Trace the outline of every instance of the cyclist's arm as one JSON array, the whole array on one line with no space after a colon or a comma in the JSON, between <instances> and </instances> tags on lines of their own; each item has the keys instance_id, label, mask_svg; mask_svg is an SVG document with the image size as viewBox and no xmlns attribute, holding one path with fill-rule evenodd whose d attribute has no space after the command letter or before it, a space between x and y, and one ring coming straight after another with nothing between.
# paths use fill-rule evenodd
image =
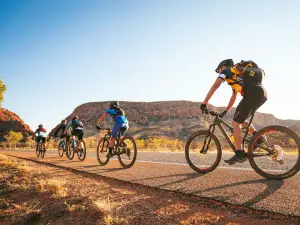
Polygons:
<instances>
[{"instance_id":1,"label":"cyclist's arm","mask_svg":"<svg viewBox=\"0 0 300 225\"><path fill-rule=\"evenodd\" d=\"M232 107L235 102L237 96L237 92L233 91L232 95L229 102L227 107L226 110L227 111L229 111Z\"/></svg>"},{"instance_id":2,"label":"cyclist's arm","mask_svg":"<svg viewBox=\"0 0 300 225\"><path fill-rule=\"evenodd\" d=\"M98 120L97 125L100 126L100 125L105 118L106 118L107 114L107 112L103 113L103 114Z\"/></svg>"},{"instance_id":3,"label":"cyclist's arm","mask_svg":"<svg viewBox=\"0 0 300 225\"><path fill-rule=\"evenodd\" d=\"M223 79L218 77L210 89L205 99L202 103L205 104L207 104L210 99L213 95L215 91L219 88L223 81Z\"/></svg>"},{"instance_id":4,"label":"cyclist's arm","mask_svg":"<svg viewBox=\"0 0 300 225\"><path fill-rule=\"evenodd\" d=\"M72 125L72 121L70 121L67 125L65 130L64 133L65 135L67 132L67 131L71 126Z\"/></svg>"}]
</instances>

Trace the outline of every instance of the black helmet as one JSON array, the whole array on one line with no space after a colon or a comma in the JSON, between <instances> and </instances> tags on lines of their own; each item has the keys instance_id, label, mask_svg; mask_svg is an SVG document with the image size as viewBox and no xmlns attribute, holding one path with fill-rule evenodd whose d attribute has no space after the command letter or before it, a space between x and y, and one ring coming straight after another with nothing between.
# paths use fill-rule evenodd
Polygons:
<instances>
[{"instance_id":1,"label":"black helmet","mask_svg":"<svg viewBox=\"0 0 300 225\"><path fill-rule=\"evenodd\" d=\"M43 128L43 125L41 124L37 126L40 128Z\"/></svg>"},{"instance_id":2,"label":"black helmet","mask_svg":"<svg viewBox=\"0 0 300 225\"><path fill-rule=\"evenodd\" d=\"M117 107L119 107L119 102L117 101L113 101L111 102L110 103L110 108Z\"/></svg>"},{"instance_id":3,"label":"black helmet","mask_svg":"<svg viewBox=\"0 0 300 225\"><path fill-rule=\"evenodd\" d=\"M233 66L234 64L233 60L231 59L228 59L221 61L215 71L217 72L215 73L219 73L219 68L223 66Z\"/></svg>"},{"instance_id":4,"label":"black helmet","mask_svg":"<svg viewBox=\"0 0 300 225\"><path fill-rule=\"evenodd\" d=\"M74 116L72 120L78 120L78 116Z\"/></svg>"},{"instance_id":5,"label":"black helmet","mask_svg":"<svg viewBox=\"0 0 300 225\"><path fill-rule=\"evenodd\" d=\"M67 123L67 120L65 119L60 122L62 123Z\"/></svg>"}]
</instances>

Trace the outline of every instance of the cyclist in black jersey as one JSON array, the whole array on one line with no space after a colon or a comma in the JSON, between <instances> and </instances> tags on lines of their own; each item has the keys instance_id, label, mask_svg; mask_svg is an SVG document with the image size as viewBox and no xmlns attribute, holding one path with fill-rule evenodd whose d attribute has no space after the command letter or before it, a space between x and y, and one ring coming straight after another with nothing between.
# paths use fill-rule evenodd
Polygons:
<instances>
[{"instance_id":1,"label":"cyclist in black jersey","mask_svg":"<svg viewBox=\"0 0 300 225\"><path fill-rule=\"evenodd\" d=\"M63 139L65 137L64 132L66 128L67 124L67 120L62 120L60 125L59 126L56 130L54 134L55 140L56 141L58 141L58 134L61 130L61 133L60 138Z\"/></svg>"},{"instance_id":2,"label":"cyclist in black jersey","mask_svg":"<svg viewBox=\"0 0 300 225\"><path fill-rule=\"evenodd\" d=\"M226 163L233 164L237 162L243 162L246 160L245 153L244 149L242 149L242 133L241 126L247 126L246 119L260 107L264 104L267 99L267 95L266 91L261 82L256 79L245 79L246 77L242 74L234 67L234 63L232 59L226 59L221 62L217 67L215 71L219 74L218 78L215 81L208 93L205 99L202 103L200 107L202 112L207 110L207 106L208 102L213 95L215 91L219 88L221 84L225 81L231 86L233 92L227 107L226 107L225 111L220 114L221 117L225 116L235 102L238 93L240 93L243 97L237 107L234 115L232 124L235 143L236 154L228 160L224 160ZM255 130L253 125L250 130L250 133L255 134ZM258 140L258 142L263 142L265 138L261 136Z\"/></svg>"}]
</instances>

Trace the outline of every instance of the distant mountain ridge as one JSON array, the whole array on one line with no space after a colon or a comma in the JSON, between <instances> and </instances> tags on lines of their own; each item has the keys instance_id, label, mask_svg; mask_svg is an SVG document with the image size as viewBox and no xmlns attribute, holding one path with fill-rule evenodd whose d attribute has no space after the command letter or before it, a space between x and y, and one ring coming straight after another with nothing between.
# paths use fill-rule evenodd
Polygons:
<instances>
[{"instance_id":1,"label":"distant mountain ridge","mask_svg":"<svg viewBox=\"0 0 300 225\"><path fill-rule=\"evenodd\" d=\"M130 126L129 133L137 138L141 137L145 138L153 136L165 136L184 140L193 132L201 128L206 127L213 118L207 115L203 115L200 110L200 102L184 101L170 101L148 102L136 102L120 101L120 105L124 110L129 120ZM84 124L86 129L85 134L86 137L93 136L97 134L95 127L98 119L109 106L109 102L92 102L83 104L74 109L73 113L66 118L69 120L77 114ZM300 132L300 120L282 120L277 118L271 114L257 112L254 118L253 125L258 129L268 125L272 125L274 124L292 127L299 122L299 125L295 131ZM231 123L235 109L231 109L225 119L227 122ZM209 107L220 112L224 111L224 107L217 107L210 105ZM107 119L104 124L107 126L112 126L112 121L108 122ZM49 134L53 135L55 128Z\"/></svg>"}]
</instances>

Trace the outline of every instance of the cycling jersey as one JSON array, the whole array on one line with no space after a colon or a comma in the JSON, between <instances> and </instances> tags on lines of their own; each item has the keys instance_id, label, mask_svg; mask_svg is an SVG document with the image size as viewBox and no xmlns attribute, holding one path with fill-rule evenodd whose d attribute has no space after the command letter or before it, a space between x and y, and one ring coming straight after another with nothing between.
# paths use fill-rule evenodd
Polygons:
<instances>
[{"instance_id":1,"label":"cycling jersey","mask_svg":"<svg viewBox=\"0 0 300 225\"><path fill-rule=\"evenodd\" d=\"M126 117L118 112L117 111L116 109L110 108L106 110L105 113L107 115L109 114L113 119L116 124L126 126L124 125L128 125L129 122L128 121Z\"/></svg>"},{"instance_id":2,"label":"cycling jersey","mask_svg":"<svg viewBox=\"0 0 300 225\"><path fill-rule=\"evenodd\" d=\"M46 129L44 128L38 128L35 132L34 134L36 135L36 139L35 137L36 142L40 142L42 139L43 144L44 143L46 142L47 132L46 134Z\"/></svg>"},{"instance_id":3,"label":"cycling jersey","mask_svg":"<svg viewBox=\"0 0 300 225\"><path fill-rule=\"evenodd\" d=\"M241 76L239 76L233 72L232 73L231 68L226 68L228 69L223 70L221 74L218 77L222 79L228 83L228 85L230 85L232 89L235 94L239 93L243 95L242 89L243 87L243 80Z\"/></svg>"},{"instance_id":4,"label":"cycling jersey","mask_svg":"<svg viewBox=\"0 0 300 225\"><path fill-rule=\"evenodd\" d=\"M66 127L66 130L68 130L71 126L73 131L74 130L76 129L79 130L84 130L84 128L83 123L79 120L73 120L71 121L70 121Z\"/></svg>"},{"instance_id":5,"label":"cycling jersey","mask_svg":"<svg viewBox=\"0 0 300 225\"><path fill-rule=\"evenodd\" d=\"M38 128L35 132L34 134L39 134L36 136L40 136L47 137L47 133L45 132L47 132L45 128Z\"/></svg>"}]
</instances>

